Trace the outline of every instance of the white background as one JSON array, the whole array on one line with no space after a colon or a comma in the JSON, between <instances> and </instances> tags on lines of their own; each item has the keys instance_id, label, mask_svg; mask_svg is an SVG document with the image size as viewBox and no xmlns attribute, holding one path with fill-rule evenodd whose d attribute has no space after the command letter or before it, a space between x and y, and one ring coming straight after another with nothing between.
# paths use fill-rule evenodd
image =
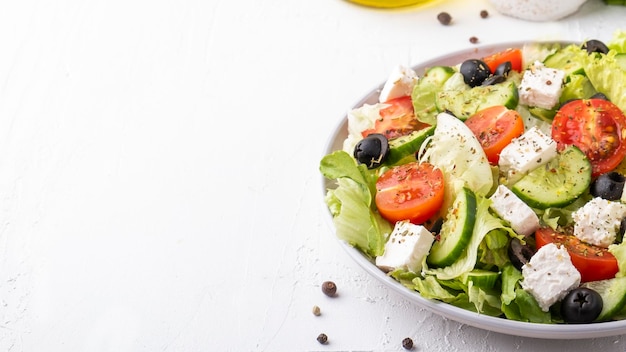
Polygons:
<instances>
[{"instance_id":1,"label":"white background","mask_svg":"<svg viewBox=\"0 0 626 352\"><path fill-rule=\"evenodd\" d=\"M475 35L482 44L541 39L578 40L594 38L607 41L626 17L626 7L606 7L601 0L591 0L575 15L559 22L532 23L501 16L484 0L443 0L431 6L393 11L366 9L341 0L151 0L26 0L0 2L0 351L402 351L401 339L412 336L418 351L552 351L626 351L625 336L572 341L542 340L505 335L458 324L414 305L370 277L343 251L327 222L318 167L327 139L347 109L382 81L396 64L413 65L449 52L473 47L468 38ZM321 293L320 284L327 279L337 282L340 295L332 300ZM454 18L451 26L441 26L435 16L445 10ZM316 336L323 331L329 336L329 345L318 345ZM323 313L317 318L310 311L317 304ZM478 15L484 8L491 13L486 20Z\"/></svg>"}]
</instances>

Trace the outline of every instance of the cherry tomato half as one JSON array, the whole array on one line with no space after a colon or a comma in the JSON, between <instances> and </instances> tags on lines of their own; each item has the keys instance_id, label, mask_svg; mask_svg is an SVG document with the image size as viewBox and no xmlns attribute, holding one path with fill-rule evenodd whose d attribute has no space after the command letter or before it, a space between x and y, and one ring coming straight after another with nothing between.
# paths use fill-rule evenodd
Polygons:
<instances>
[{"instance_id":1,"label":"cherry tomato half","mask_svg":"<svg viewBox=\"0 0 626 352\"><path fill-rule=\"evenodd\" d=\"M369 129L362 131L363 138L372 133L380 133L389 139L400 137L408 134L414 131L419 130L428 126L416 119L414 112L413 104L410 96L401 97L392 99L385 102L388 106L380 110L380 118L375 123L374 128Z\"/></svg>"},{"instance_id":2,"label":"cherry tomato half","mask_svg":"<svg viewBox=\"0 0 626 352\"><path fill-rule=\"evenodd\" d=\"M517 111L508 109L504 106L492 106L476 113L467 119L465 123L477 138L484 150L488 160L493 165L497 165L501 151L505 147L515 138L523 134L524 130L524 126L523 119Z\"/></svg>"},{"instance_id":3,"label":"cherry tomato half","mask_svg":"<svg viewBox=\"0 0 626 352\"><path fill-rule=\"evenodd\" d=\"M575 145L585 153L592 165L592 176L595 177L603 173L611 171L619 165L626 155L626 118L620 108L605 99L581 99L567 103L559 109L552 122L552 138L557 142L560 149L570 145Z\"/></svg>"},{"instance_id":4,"label":"cherry tomato half","mask_svg":"<svg viewBox=\"0 0 626 352\"><path fill-rule=\"evenodd\" d=\"M437 213L443 202L444 194L444 183L443 172L439 169L435 169L433 165L426 162L413 162L391 168L380 176L376 184L376 191L375 202L379 212L384 218L393 223L403 220L408 220L415 224L421 224Z\"/></svg>"},{"instance_id":5,"label":"cherry tomato half","mask_svg":"<svg viewBox=\"0 0 626 352\"><path fill-rule=\"evenodd\" d=\"M535 237L537 249L548 243L552 243L564 245L570 255L572 263L581 274L581 281L585 282L601 280L613 278L619 269L616 258L606 249L582 242L572 234L557 232L549 228L541 228L535 232Z\"/></svg>"},{"instance_id":6,"label":"cherry tomato half","mask_svg":"<svg viewBox=\"0 0 626 352\"><path fill-rule=\"evenodd\" d=\"M496 68L502 63L509 61L511 64L511 69L521 73L522 67L522 53L521 49L517 48L510 48L494 54L493 54L482 59L490 68L491 72L495 72Z\"/></svg>"}]
</instances>

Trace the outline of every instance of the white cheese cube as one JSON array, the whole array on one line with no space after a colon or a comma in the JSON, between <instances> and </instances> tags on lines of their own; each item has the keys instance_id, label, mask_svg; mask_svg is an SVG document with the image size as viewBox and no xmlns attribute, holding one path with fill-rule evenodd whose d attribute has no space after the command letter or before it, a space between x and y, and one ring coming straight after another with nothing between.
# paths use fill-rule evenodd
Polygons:
<instances>
[{"instance_id":1,"label":"white cheese cube","mask_svg":"<svg viewBox=\"0 0 626 352\"><path fill-rule=\"evenodd\" d=\"M434 235L423 226L413 224L408 221L399 221L396 224L385 246L384 255L376 257L376 265L382 269L389 271L400 268L409 270L416 273L420 273L422 269L422 264L425 258L429 253L431 246L435 239Z\"/></svg>"},{"instance_id":2,"label":"white cheese cube","mask_svg":"<svg viewBox=\"0 0 626 352\"><path fill-rule=\"evenodd\" d=\"M575 222L574 231L574 235L582 241L591 244L601 247L608 248L609 245L613 244L620 229L621 220L626 216L626 205L596 197L572 214L572 218Z\"/></svg>"},{"instance_id":3,"label":"white cheese cube","mask_svg":"<svg viewBox=\"0 0 626 352\"><path fill-rule=\"evenodd\" d=\"M581 275L573 265L568 252L564 247L558 247L554 242L541 247L522 268L523 279L520 283L522 287L534 297L543 311L547 312L552 305L563 298L571 290L577 287L580 283Z\"/></svg>"},{"instance_id":4,"label":"white cheese cube","mask_svg":"<svg viewBox=\"0 0 626 352\"><path fill-rule=\"evenodd\" d=\"M524 236L528 236L536 231L540 227L539 218L532 209L504 185L499 185L495 192L490 198L492 202L490 206L500 217L509 223L511 227L515 232Z\"/></svg>"},{"instance_id":5,"label":"white cheese cube","mask_svg":"<svg viewBox=\"0 0 626 352\"><path fill-rule=\"evenodd\" d=\"M522 80L519 87L519 94L520 104L547 109L551 109L558 103L563 87L563 81L566 73L562 70L545 67L541 62L537 61L531 67L524 72Z\"/></svg>"},{"instance_id":6,"label":"white cheese cube","mask_svg":"<svg viewBox=\"0 0 626 352\"><path fill-rule=\"evenodd\" d=\"M382 103L395 98L411 95L414 85L418 82L418 77L415 71L410 68L400 65L399 65L394 68L383 87L379 96L379 101Z\"/></svg>"},{"instance_id":7,"label":"white cheese cube","mask_svg":"<svg viewBox=\"0 0 626 352\"><path fill-rule=\"evenodd\" d=\"M536 168L547 163L552 159L557 156L557 143L549 136L536 127L532 127L519 137L515 139L501 151L499 162L500 169L506 176L511 183L517 180Z\"/></svg>"}]
</instances>

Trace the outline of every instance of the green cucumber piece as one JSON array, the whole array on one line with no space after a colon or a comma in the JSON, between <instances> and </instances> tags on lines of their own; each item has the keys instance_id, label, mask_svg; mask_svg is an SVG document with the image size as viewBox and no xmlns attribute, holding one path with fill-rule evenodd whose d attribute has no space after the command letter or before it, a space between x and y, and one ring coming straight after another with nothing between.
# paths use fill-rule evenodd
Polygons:
<instances>
[{"instance_id":1,"label":"green cucumber piece","mask_svg":"<svg viewBox=\"0 0 626 352\"><path fill-rule=\"evenodd\" d=\"M588 187L591 181L591 165L588 159L582 151L577 146L569 146L562 152L549 162L533 170L513 185L511 189L517 196L531 207L539 209L544 209L552 207L562 207L570 204L576 200Z\"/></svg>"},{"instance_id":2,"label":"green cucumber piece","mask_svg":"<svg viewBox=\"0 0 626 352\"><path fill-rule=\"evenodd\" d=\"M428 69L423 76L414 87L411 97L416 118L420 121L427 124L434 125L436 121L436 116L438 112L435 105L435 94L442 89L444 84L455 72L453 68L448 66L435 66Z\"/></svg>"},{"instance_id":3,"label":"green cucumber piece","mask_svg":"<svg viewBox=\"0 0 626 352\"><path fill-rule=\"evenodd\" d=\"M472 235L474 225L476 221L476 216L477 202L475 194L469 189L464 186L457 194L454 200L440 231L439 239L434 243L427 258L427 262L430 266L437 267L445 267L455 262L466 247L470 240Z\"/></svg>"},{"instance_id":4,"label":"green cucumber piece","mask_svg":"<svg viewBox=\"0 0 626 352\"><path fill-rule=\"evenodd\" d=\"M588 55L586 51L579 46L571 44L561 49L556 51L544 59L543 63L547 67L563 70L565 73L565 78L572 74L584 74L584 65Z\"/></svg>"},{"instance_id":5,"label":"green cucumber piece","mask_svg":"<svg viewBox=\"0 0 626 352\"><path fill-rule=\"evenodd\" d=\"M561 103L574 99L587 99L598 92L596 90L593 86L590 81L585 75L577 74L573 74L568 76L564 85L559 101Z\"/></svg>"},{"instance_id":6,"label":"green cucumber piece","mask_svg":"<svg viewBox=\"0 0 626 352\"><path fill-rule=\"evenodd\" d=\"M529 107L528 109L531 114L535 117L541 120L546 122L551 123L557 111L552 109L547 109L536 107Z\"/></svg>"},{"instance_id":7,"label":"green cucumber piece","mask_svg":"<svg viewBox=\"0 0 626 352\"><path fill-rule=\"evenodd\" d=\"M610 320L621 311L626 305L626 277L619 277L606 280L595 281L582 284L581 286L589 288L599 293L603 301L603 307L601 313L596 319L596 321L605 321Z\"/></svg>"},{"instance_id":8,"label":"green cucumber piece","mask_svg":"<svg viewBox=\"0 0 626 352\"><path fill-rule=\"evenodd\" d=\"M384 163L387 165L396 165L404 162L406 158L412 158L411 161L415 161L415 154L420 148L425 139L433 134L436 126L430 126L417 131L411 132L409 135L403 136L389 140L389 152Z\"/></svg>"},{"instance_id":9,"label":"green cucumber piece","mask_svg":"<svg viewBox=\"0 0 626 352\"><path fill-rule=\"evenodd\" d=\"M510 78L503 82L494 85L482 86L477 86L467 90L453 90L441 91L437 93L435 103L439 111L451 111L458 119L465 120L480 110L497 105L503 105L510 109L515 109L519 101L517 82ZM519 75L511 75L517 77Z\"/></svg>"},{"instance_id":10,"label":"green cucumber piece","mask_svg":"<svg viewBox=\"0 0 626 352\"><path fill-rule=\"evenodd\" d=\"M500 275L498 272L496 272L480 269L473 269L473 270L462 275L461 276L461 281L467 285L471 281L475 287L479 287L484 289L488 289L493 288L496 282Z\"/></svg>"}]
</instances>

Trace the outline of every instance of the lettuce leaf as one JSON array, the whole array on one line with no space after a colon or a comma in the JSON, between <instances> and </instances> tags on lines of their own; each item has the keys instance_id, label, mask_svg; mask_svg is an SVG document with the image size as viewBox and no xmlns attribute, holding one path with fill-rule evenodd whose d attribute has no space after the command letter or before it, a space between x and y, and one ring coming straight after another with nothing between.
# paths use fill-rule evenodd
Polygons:
<instances>
[{"instance_id":1,"label":"lettuce leaf","mask_svg":"<svg viewBox=\"0 0 626 352\"><path fill-rule=\"evenodd\" d=\"M626 30L616 30L613 34L613 35L612 39L608 42L607 41L607 46L610 50L614 50L618 53L626 53Z\"/></svg>"},{"instance_id":2,"label":"lettuce leaf","mask_svg":"<svg viewBox=\"0 0 626 352\"><path fill-rule=\"evenodd\" d=\"M320 171L327 178L336 180L336 188L327 190L325 201L332 215L337 237L360 250L368 256L375 257L383 254L386 239L392 230L392 225L381 217L379 213L374 210L373 197L376 178L376 173L368 171L364 165L358 165L350 155L343 151L336 151L324 157L320 163Z\"/></svg>"},{"instance_id":3,"label":"lettuce leaf","mask_svg":"<svg viewBox=\"0 0 626 352\"><path fill-rule=\"evenodd\" d=\"M619 107L622 111L626 111L626 89L623 82L626 82L626 72L616 60L617 51L611 50L605 55L589 55L584 68L585 73L597 91L606 95L610 101Z\"/></svg>"}]
</instances>

